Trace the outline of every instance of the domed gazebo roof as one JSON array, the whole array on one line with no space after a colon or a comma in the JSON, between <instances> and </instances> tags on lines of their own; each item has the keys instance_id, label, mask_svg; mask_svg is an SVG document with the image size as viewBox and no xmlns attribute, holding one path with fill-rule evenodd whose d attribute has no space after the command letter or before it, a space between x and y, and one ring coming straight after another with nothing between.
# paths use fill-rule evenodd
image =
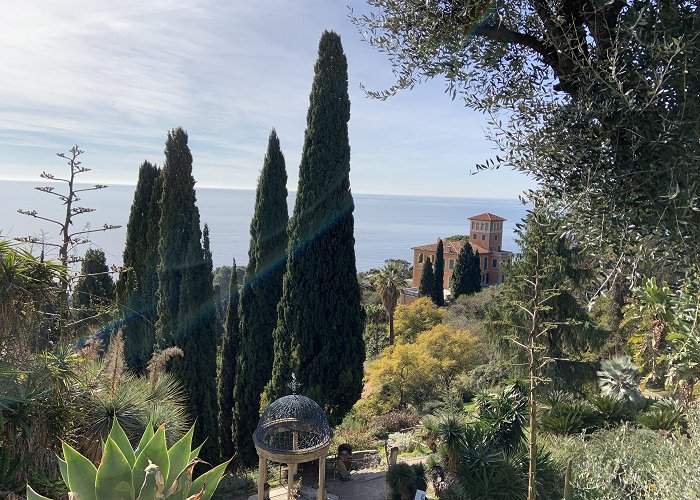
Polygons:
<instances>
[{"instance_id":1,"label":"domed gazebo roof","mask_svg":"<svg viewBox=\"0 0 700 500\"><path fill-rule=\"evenodd\" d=\"M273 461L298 463L313 460L327 453L333 435L324 412L318 404L309 398L301 395L289 395L276 400L263 412L253 437L256 448L259 454Z\"/></svg>"}]
</instances>

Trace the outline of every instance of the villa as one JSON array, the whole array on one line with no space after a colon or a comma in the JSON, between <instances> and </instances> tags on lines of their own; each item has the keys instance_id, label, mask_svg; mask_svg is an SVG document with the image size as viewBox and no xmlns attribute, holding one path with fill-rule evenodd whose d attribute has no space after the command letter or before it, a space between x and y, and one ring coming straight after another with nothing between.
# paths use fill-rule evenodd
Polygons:
<instances>
[{"instance_id":1,"label":"villa","mask_svg":"<svg viewBox=\"0 0 700 500\"><path fill-rule=\"evenodd\" d=\"M474 252L479 252L481 264L481 279L482 287L503 282L505 277L504 264L511 261L512 252L502 249L503 233L503 223L506 219L487 212L469 218L470 224L470 233L466 239L439 238L435 243L413 247L413 267L412 286L403 291L401 303L409 303L417 298L419 285L424 263L429 260L434 264L438 240L442 239L444 260L444 277L443 288L448 295L452 284L452 276L459 253L464 244L470 244Z\"/></svg>"}]
</instances>

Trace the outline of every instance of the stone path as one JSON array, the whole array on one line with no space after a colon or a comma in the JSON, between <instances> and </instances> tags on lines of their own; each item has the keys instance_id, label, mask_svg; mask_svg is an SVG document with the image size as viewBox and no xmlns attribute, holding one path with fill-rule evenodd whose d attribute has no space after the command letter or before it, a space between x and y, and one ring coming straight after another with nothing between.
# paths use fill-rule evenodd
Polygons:
<instances>
[{"instance_id":1,"label":"stone path","mask_svg":"<svg viewBox=\"0 0 700 500\"><path fill-rule=\"evenodd\" d=\"M364 469L351 472L351 481L341 481L329 473L326 480L328 500L386 500L386 483L385 478L386 472L384 468L376 468L374 469ZM309 464L303 472L304 482L310 486L302 487L302 500L316 500L315 489L318 483L310 478L317 478L317 469ZM270 500L286 500L287 492L285 487L276 487L271 491ZM414 457L399 461L412 464L424 461L426 457ZM249 497L235 497L231 500L257 500L257 494Z\"/></svg>"}]
</instances>

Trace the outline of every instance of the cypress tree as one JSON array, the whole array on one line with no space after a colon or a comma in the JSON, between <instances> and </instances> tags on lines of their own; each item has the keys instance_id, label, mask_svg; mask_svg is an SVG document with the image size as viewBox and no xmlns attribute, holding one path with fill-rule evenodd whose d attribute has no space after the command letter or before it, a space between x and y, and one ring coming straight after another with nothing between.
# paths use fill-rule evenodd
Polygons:
<instances>
[{"instance_id":1,"label":"cypress tree","mask_svg":"<svg viewBox=\"0 0 700 500\"><path fill-rule=\"evenodd\" d=\"M345 414L360 397L365 353L363 337L364 315L360 302L360 291L356 271L353 229L354 204L349 184L350 154L348 128L350 105L347 89L347 63L339 36L326 30L321 37L310 99L297 195L289 230L288 260L283 282L283 292L278 311L278 324L274 331L274 360L272 378L266 389L265 397L268 402L290 392L287 386L292 370L296 373L303 392L324 408L331 424L339 423Z\"/></svg>"},{"instance_id":2,"label":"cypress tree","mask_svg":"<svg viewBox=\"0 0 700 500\"><path fill-rule=\"evenodd\" d=\"M182 273L181 299L178 320L180 325L178 345L183 350L184 356L173 361L172 371L180 380L187 394L190 411L196 422L194 440L199 443L205 442L200 457L210 463L214 463L220 458L219 445L217 386L216 381L217 373L216 316L213 287L212 257L209 248L209 237L208 226L204 226L204 249L199 239L199 215L195 211L192 227L196 229L188 245L187 264Z\"/></svg>"},{"instance_id":3,"label":"cypress tree","mask_svg":"<svg viewBox=\"0 0 700 500\"><path fill-rule=\"evenodd\" d=\"M104 251L97 249L88 249L85 254L81 266L80 276L73 292L73 305L81 319L92 318L96 320L98 315L105 312L115 298L115 285L109 272Z\"/></svg>"},{"instance_id":4,"label":"cypress tree","mask_svg":"<svg viewBox=\"0 0 700 500\"><path fill-rule=\"evenodd\" d=\"M162 173L163 181L159 238L158 292L156 342L160 348L178 345L185 355L172 361L172 370L182 384L187 394L191 414L196 420L194 441L201 442L206 440L200 456L212 464L219 458L216 383L216 315L213 286L213 268L207 228L202 248L199 212L196 206L196 198L192 173L192 157L187 144L187 134L179 127L169 133L165 151L166 157Z\"/></svg>"},{"instance_id":5,"label":"cypress tree","mask_svg":"<svg viewBox=\"0 0 700 500\"><path fill-rule=\"evenodd\" d=\"M272 333L276 325L278 304L282 293L282 279L286 265L287 229L288 217L285 161L276 132L272 130L269 138L267 152L257 186L255 210L250 228L251 237L248 264L241 299L241 340L234 391L233 438L238 457L245 465L253 466L258 458L251 437L258 423L261 394L272 373L273 347Z\"/></svg>"},{"instance_id":6,"label":"cypress tree","mask_svg":"<svg viewBox=\"0 0 700 500\"><path fill-rule=\"evenodd\" d=\"M136 373L145 373L146 365L153 352L155 340L158 245L160 210L159 204L162 187L160 169L145 160L139 170L139 176L128 222L125 248L123 254L123 264L125 271L121 273L117 285L117 300L119 307L119 319L124 339L124 355L127 366Z\"/></svg>"},{"instance_id":7,"label":"cypress tree","mask_svg":"<svg viewBox=\"0 0 700 500\"><path fill-rule=\"evenodd\" d=\"M452 277L452 295L455 299L461 295L467 295L475 293L480 290L480 264L478 254L475 254L469 242L465 241L461 249L457 259Z\"/></svg>"},{"instance_id":8,"label":"cypress tree","mask_svg":"<svg viewBox=\"0 0 700 500\"><path fill-rule=\"evenodd\" d=\"M232 420L234 400L234 383L236 376L236 364L239 351L240 337L239 300L238 283L236 273L232 272L228 293L229 297L225 324L222 341L221 358L221 367L219 372L217 393L219 405L219 439L222 462L229 459L234 455L235 450L232 435ZM233 268L235 271L236 263L234 258Z\"/></svg>"},{"instance_id":9,"label":"cypress tree","mask_svg":"<svg viewBox=\"0 0 700 500\"><path fill-rule=\"evenodd\" d=\"M176 345L176 340L180 338L179 315L180 299L183 271L186 269L190 242L196 237L198 245L200 240L199 215L195 202L194 180L192 176L192 156L187 144L187 134L183 129L177 128L169 132L166 144L164 165L162 171L162 195L160 201L161 218L159 228L159 242L158 246L159 262L157 270L158 279L156 342L160 348ZM196 219L197 227L193 226Z\"/></svg>"},{"instance_id":10,"label":"cypress tree","mask_svg":"<svg viewBox=\"0 0 700 500\"><path fill-rule=\"evenodd\" d=\"M433 291L433 302L439 307L444 306L444 253L443 243L442 239L438 239L436 253L434 268L433 270L435 279L435 285Z\"/></svg>"},{"instance_id":11,"label":"cypress tree","mask_svg":"<svg viewBox=\"0 0 700 500\"><path fill-rule=\"evenodd\" d=\"M429 297L433 300L434 291L435 285L435 280L432 263L430 259L426 258L421 275L421 278L419 284L419 295Z\"/></svg>"}]
</instances>

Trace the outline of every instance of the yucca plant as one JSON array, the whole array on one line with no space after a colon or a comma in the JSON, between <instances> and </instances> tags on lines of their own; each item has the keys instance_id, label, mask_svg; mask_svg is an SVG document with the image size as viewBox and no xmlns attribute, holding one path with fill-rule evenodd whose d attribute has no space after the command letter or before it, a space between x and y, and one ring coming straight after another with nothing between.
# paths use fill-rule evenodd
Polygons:
<instances>
[{"instance_id":1,"label":"yucca plant","mask_svg":"<svg viewBox=\"0 0 700 500\"><path fill-rule=\"evenodd\" d=\"M229 463L222 463L193 480L192 475L194 467L201 462L198 456L201 447L191 450L194 426L168 450L167 446L165 426L161 425L156 432L149 423L136 449L132 447L127 436L116 419L103 448L102 457L98 467L64 441L63 446L63 459L59 459L61 476L68 487L72 498L83 500L152 500L166 498L173 500L207 500L211 498ZM27 500L50 500L35 492L28 484L27 489Z\"/></svg>"}]
</instances>

